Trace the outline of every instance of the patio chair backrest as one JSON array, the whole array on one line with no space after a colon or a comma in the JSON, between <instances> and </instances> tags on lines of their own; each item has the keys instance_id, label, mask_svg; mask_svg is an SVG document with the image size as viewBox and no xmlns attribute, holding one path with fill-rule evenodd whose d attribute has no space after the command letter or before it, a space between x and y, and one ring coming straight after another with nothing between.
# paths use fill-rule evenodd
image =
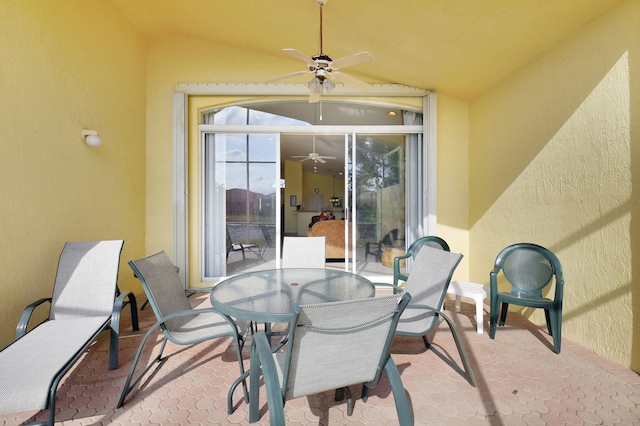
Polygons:
<instances>
[{"instance_id":1,"label":"patio chair backrest","mask_svg":"<svg viewBox=\"0 0 640 426\"><path fill-rule=\"evenodd\" d=\"M79 242L66 242L60 257L54 285L49 320L95 316L111 316L113 311L120 257L124 240L113 240L109 241Z\"/></svg>"},{"instance_id":2,"label":"patio chair backrest","mask_svg":"<svg viewBox=\"0 0 640 426\"><path fill-rule=\"evenodd\" d=\"M512 287L511 292L518 294L538 297L542 297L542 290L550 283L555 271L561 269L559 262L555 256L547 250L531 244L527 245L522 244L516 249L511 248L502 255L498 257L497 266L502 268L505 277Z\"/></svg>"},{"instance_id":3,"label":"patio chair backrest","mask_svg":"<svg viewBox=\"0 0 640 426\"><path fill-rule=\"evenodd\" d=\"M170 258L163 250L157 253L140 259L130 261L129 264L139 277L150 304L156 316L159 320L173 313L192 309L186 295L184 286L181 281L174 265ZM170 330L179 328L183 324L191 318L189 317L179 317L167 321L166 327Z\"/></svg>"},{"instance_id":4,"label":"patio chair backrest","mask_svg":"<svg viewBox=\"0 0 640 426\"><path fill-rule=\"evenodd\" d=\"M414 260L420 251L422 247L427 246L447 251L451 251L448 245L442 238L435 236L427 236L416 239L410 246L407 250L411 255Z\"/></svg>"},{"instance_id":5,"label":"patio chair backrest","mask_svg":"<svg viewBox=\"0 0 640 426\"><path fill-rule=\"evenodd\" d=\"M275 247L275 243L269 231L264 223L260 223L259 225L264 237L266 245L271 248Z\"/></svg>"},{"instance_id":6,"label":"patio chair backrest","mask_svg":"<svg viewBox=\"0 0 640 426\"><path fill-rule=\"evenodd\" d=\"M426 305L439 311L443 304L450 281L455 270L462 258L462 254L454 253L444 250L431 247L427 245L421 248L415 259L404 290L408 292L412 295L411 304ZM421 322L421 328L427 329L434 325L437 318L435 312L425 312Z\"/></svg>"},{"instance_id":7,"label":"patio chair backrest","mask_svg":"<svg viewBox=\"0 0 640 426\"><path fill-rule=\"evenodd\" d=\"M412 296L406 293L402 297L395 295L299 306L298 316L290 328L288 350L286 354L289 362L285 363L284 378L287 382L285 400L362 383L377 383L389 357L389 351L399 316Z\"/></svg>"},{"instance_id":8,"label":"patio chair backrest","mask_svg":"<svg viewBox=\"0 0 640 426\"><path fill-rule=\"evenodd\" d=\"M325 236L318 237L284 237L283 248L283 268L324 268L326 261Z\"/></svg>"}]
</instances>

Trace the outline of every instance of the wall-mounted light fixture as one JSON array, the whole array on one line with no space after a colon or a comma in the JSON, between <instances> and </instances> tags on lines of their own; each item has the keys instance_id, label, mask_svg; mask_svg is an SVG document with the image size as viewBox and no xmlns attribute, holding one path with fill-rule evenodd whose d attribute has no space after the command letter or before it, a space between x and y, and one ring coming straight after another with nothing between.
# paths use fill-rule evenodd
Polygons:
<instances>
[{"instance_id":1,"label":"wall-mounted light fixture","mask_svg":"<svg viewBox=\"0 0 640 426\"><path fill-rule=\"evenodd\" d=\"M335 175L333 175L333 195L330 199L330 202L335 204L336 202L337 204L340 200L335 194Z\"/></svg>"},{"instance_id":2,"label":"wall-mounted light fixture","mask_svg":"<svg viewBox=\"0 0 640 426\"><path fill-rule=\"evenodd\" d=\"M97 147L101 145L101 139L98 133L98 131L94 130L82 130L82 136L87 145L91 147Z\"/></svg>"}]
</instances>

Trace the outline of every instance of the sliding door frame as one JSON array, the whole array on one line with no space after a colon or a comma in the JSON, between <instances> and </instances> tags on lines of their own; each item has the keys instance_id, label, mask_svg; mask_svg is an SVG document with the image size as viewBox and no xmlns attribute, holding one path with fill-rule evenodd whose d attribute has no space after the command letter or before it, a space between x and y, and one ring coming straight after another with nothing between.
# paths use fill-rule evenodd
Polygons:
<instances>
[{"instance_id":1,"label":"sliding door frame","mask_svg":"<svg viewBox=\"0 0 640 426\"><path fill-rule=\"evenodd\" d=\"M174 215L173 233L174 237L174 261L179 269L179 274L188 289L190 281L189 271L188 180L188 108L189 96L215 96L226 95L249 96L308 96L308 87L304 84L242 84L187 83L177 84L173 99L173 193ZM422 126L423 142L426 151L423 157L423 201L422 235L436 234L436 209L437 143L436 112L437 98L435 93L407 86L381 84L372 86L372 90L365 93L339 85L330 97L343 97L347 99L387 97L422 97L424 122ZM369 131L372 126L353 126L351 131L359 132ZM278 127L277 133L287 133L282 127ZM227 126L224 131L229 133L231 126ZM290 130L300 132L300 128ZM325 126L329 128L338 126Z\"/></svg>"}]
</instances>

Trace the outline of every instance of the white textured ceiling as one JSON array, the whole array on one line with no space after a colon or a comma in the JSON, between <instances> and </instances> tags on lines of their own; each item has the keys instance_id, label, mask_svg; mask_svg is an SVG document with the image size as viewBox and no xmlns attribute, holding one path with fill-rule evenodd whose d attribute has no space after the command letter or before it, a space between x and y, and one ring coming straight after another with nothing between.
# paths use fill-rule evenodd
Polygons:
<instances>
[{"instance_id":1,"label":"white textured ceiling","mask_svg":"<svg viewBox=\"0 0 640 426\"><path fill-rule=\"evenodd\" d=\"M428 90L462 99L472 99L596 17L618 4L622 0L329 0L323 11L324 23L324 51L335 59L365 50L374 57L375 61L349 69L351 73L369 82L402 84ZM310 56L319 52L319 6L315 0L110 0L147 39L170 34L196 38L290 60L292 72L300 69L299 64L281 50L287 47L298 49Z\"/></svg>"}]
</instances>

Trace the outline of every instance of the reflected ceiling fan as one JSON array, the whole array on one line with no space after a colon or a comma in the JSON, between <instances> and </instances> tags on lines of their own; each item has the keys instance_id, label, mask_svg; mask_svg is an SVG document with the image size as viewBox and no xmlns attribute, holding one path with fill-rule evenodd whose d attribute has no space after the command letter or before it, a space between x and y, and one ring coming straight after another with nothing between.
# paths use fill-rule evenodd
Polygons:
<instances>
[{"instance_id":1,"label":"reflected ceiling fan","mask_svg":"<svg viewBox=\"0 0 640 426\"><path fill-rule=\"evenodd\" d=\"M365 63L373 60L373 58L369 53L365 51L334 60L329 56L323 53L323 40L322 9L328 0L316 0L320 8L320 53L312 57L310 57L295 49L291 48L282 49L287 53L299 59L307 64L309 69L288 74L266 81L266 83L274 83L283 80L306 74L314 74L314 77L309 81L307 85L311 91L309 99L309 103L314 103L319 101L321 95L325 92L330 92L335 87L335 83L343 83L363 91L369 90L371 85L350 75L342 73L340 69Z\"/></svg>"},{"instance_id":2,"label":"reflected ceiling fan","mask_svg":"<svg viewBox=\"0 0 640 426\"><path fill-rule=\"evenodd\" d=\"M320 155L316 152L315 145L315 136L313 136L312 148L312 152L305 156L304 155L292 156L292 158L300 158L299 162L302 162L308 160L312 160L315 162L326 163L326 161L324 160L330 159L334 160L337 158L333 156L326 156Z\"/></svg>"}]
</instances>

